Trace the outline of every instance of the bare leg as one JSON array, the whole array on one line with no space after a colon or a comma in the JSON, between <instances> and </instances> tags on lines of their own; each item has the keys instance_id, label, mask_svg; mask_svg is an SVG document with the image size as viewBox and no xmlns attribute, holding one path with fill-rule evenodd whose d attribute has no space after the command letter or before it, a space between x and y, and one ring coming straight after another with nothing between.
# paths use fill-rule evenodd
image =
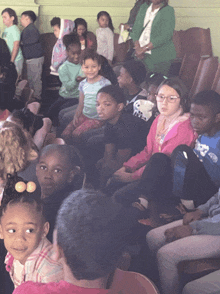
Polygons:
<instances>
[{"instance_id":1,"label":"bare leg","mask_svg":"<svg viewBox=\"0 0 220 294\"><path fill-rule=\"evenodd\" d=\"M36 115L38 114L40 107L41 106L39 102L33 102L29 104L28 103L27 107L30 111Z\"/></svg>"}]
</instances>

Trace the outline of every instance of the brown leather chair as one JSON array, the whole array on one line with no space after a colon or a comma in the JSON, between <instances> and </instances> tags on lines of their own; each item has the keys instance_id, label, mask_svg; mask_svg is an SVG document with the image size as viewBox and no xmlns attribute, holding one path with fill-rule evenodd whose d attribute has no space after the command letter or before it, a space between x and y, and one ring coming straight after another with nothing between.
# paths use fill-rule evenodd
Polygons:
<instances>
[{"instance_id":1,"label":"brown leather chair","mask_svg":"<svg viewBox=\"0 0 220 294\"><path fill-rule=\"evenodd\" d=\"M145 276L138 273L120 270L121 269L116 269L115 274L114 274L110 288L110 292L108 293L117 294L148 294L159 294L158 290L151 280L146 277Z\"/></svg>"},{"instance_id":2,"label":"brown leather chair","mask_svg":"<svg viewBox=\"0 0 220 294\"><path fill-rule=\"evenodd\" d=\"M196 94L201 91L206 90L210 90L212 87L213 82L218 66L218 57L211 57L205 58L207 57L201 57L195 76L189 95L190 100L195 94Z\"/></svg>"},{"instance_id":3,"label":"brown leather chair","mask_svg":"<svg viewBox=\"0 0 220 294\"><path fill-rule=\"evenodd\" d=\"M212 86L212 90L213 90L220 94L220 65L219 63L218 68L216 72L214 80Z\"/></svg>"},{"instance_id":4,"label":"brown leather chair","mask_svg":"<svg viewBox=\"0 0 220 294\"><path fill-rule=\"evenodd\" d=\"M173 41L176 49L177 57L178 58L182 59L186 53L190 53L197 54L201 56L208 55L206 56L211 56L213 55L212 50L212 46L210 33L210 29L205 29L197 27L193 27L186 30L174 31L173 37Z\"/></svg>"},{"instance_id":5,"label":"brown leather chair","mask_svg":"<svg viewBox=\"0 0 220 294\"><path fill-rule=\"evenodd\" d=\"M113 63L114 67L116 65L124 62L126 55L131 45L132 41L133 40L128 40L124 43L118 44L118 42L119 34L115 33L114 34L114 54Z\"/></svg>"}]
</instances>

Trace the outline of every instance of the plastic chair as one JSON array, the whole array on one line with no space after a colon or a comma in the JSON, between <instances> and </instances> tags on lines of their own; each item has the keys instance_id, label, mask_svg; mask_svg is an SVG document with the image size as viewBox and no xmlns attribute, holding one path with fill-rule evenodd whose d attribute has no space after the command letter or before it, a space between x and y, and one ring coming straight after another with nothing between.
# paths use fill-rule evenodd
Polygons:
<instances>
[{"instance_id":1,"label":"plastic chair","mask_svg":"<svg viewBox=\"0 0 220 294\"><path fill-rule=\"evenodd\" d=\"M213 90L220 94L220 65L219 63L218 68L216 72L214 80L212 86L212 90Z\"/></svg>"},{"instance_id":2,"label":"plastic chair","mask_svg":"<svg viewBox=\"0 0 220 294\"><path fill-rule=\"evenodd\" d=\"M110 293L114 294L118 293L123 294L159 294L159 292L155 285L154 286L153 282L143 275L134 272L124 271L117 269L114 274L112 283L110 289Z\"/></svg>"},{"instance_id":3,"label":"plastic chair","mask_svg":"<svg viewBox=\"0 0 220 294\"><path fill-rule=\"evenodd\" d=\"M218 66L218 57L212 57L204 58L206 57L201 57L192 86L189 94L189 98L192 98L193 96L201 91L206 90L210 90L212 87L213 82Z\"/></svg>"}]
</instances>

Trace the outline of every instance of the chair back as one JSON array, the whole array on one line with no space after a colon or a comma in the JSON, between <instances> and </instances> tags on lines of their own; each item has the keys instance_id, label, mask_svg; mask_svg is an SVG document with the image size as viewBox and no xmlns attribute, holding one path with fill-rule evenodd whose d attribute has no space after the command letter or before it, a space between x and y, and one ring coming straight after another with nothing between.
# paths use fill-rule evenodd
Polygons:
<instances>
[{"instance_id":1,"label":"chair back","mask_svg":"<svg viewBox=\"0 0 220 294\"><path fill-rule=\"evenodd\" d=\"M219 95L220 93L220 65L219 63L218 68L216 72L214 80L212 86L212 90L216 91Z\"/></svg>"},{"instance_id":2,"label":"chair back","mask_svg":"<svg viewBox=\"0 0 220 294\"><path fill-rule=\"evenodd\" d=\"M119 269L117 269L113 277L113 281L110 288L110 293L114 294L118 293L123 294L159 294L158 290L151 280L146 277L145 276L138 273L126 271L123 271Z\"/></svg>"},{"instance_id":3,"label":"chair back","mask_svg":"<svg viewBox=\"0 0 220 294\"><path fill-rule=\"evenodd\" d=\"M119 34L115 33L114 34L114 56L113 61L114 65L119 63L123 63L125 59L127 53L130 47L132 40L127 40L126 42L119 44L118 45Z\"/></svg>"},{"instance_id":4,"label":"chair back","mask_svg":"<svg viewBox=\"0 0 220 294\"><path fill-rule=\"evenodd\" d=\"M210 90L212 87L213 82L218 66L218 57L208 57L210 58L201 57L195 76L192 87L189 94L189 96L190 100L193 96L201 91L206 90Z\"/></svg>"}]
</instances>

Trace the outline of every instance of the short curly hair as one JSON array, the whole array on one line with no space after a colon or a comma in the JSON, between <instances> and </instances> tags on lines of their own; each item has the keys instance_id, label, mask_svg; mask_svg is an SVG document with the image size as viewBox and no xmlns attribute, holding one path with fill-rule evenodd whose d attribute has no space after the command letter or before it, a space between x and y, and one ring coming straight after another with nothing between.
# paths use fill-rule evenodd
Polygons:
<instances>
[{"instance_id":1,"label":"short curly hair","mask_svg":"<svg viewBox=\"0 0 220 294\"><path fill-rule=\"evenodd\" d=\"M0 176L4 181L7 177L7 174L13 174L20 171L25 169L29 163L28 158L29 153L32 147L32 140L29 134L14 123L5 121L0 123Z\"/></svg>"}]
</instances>

